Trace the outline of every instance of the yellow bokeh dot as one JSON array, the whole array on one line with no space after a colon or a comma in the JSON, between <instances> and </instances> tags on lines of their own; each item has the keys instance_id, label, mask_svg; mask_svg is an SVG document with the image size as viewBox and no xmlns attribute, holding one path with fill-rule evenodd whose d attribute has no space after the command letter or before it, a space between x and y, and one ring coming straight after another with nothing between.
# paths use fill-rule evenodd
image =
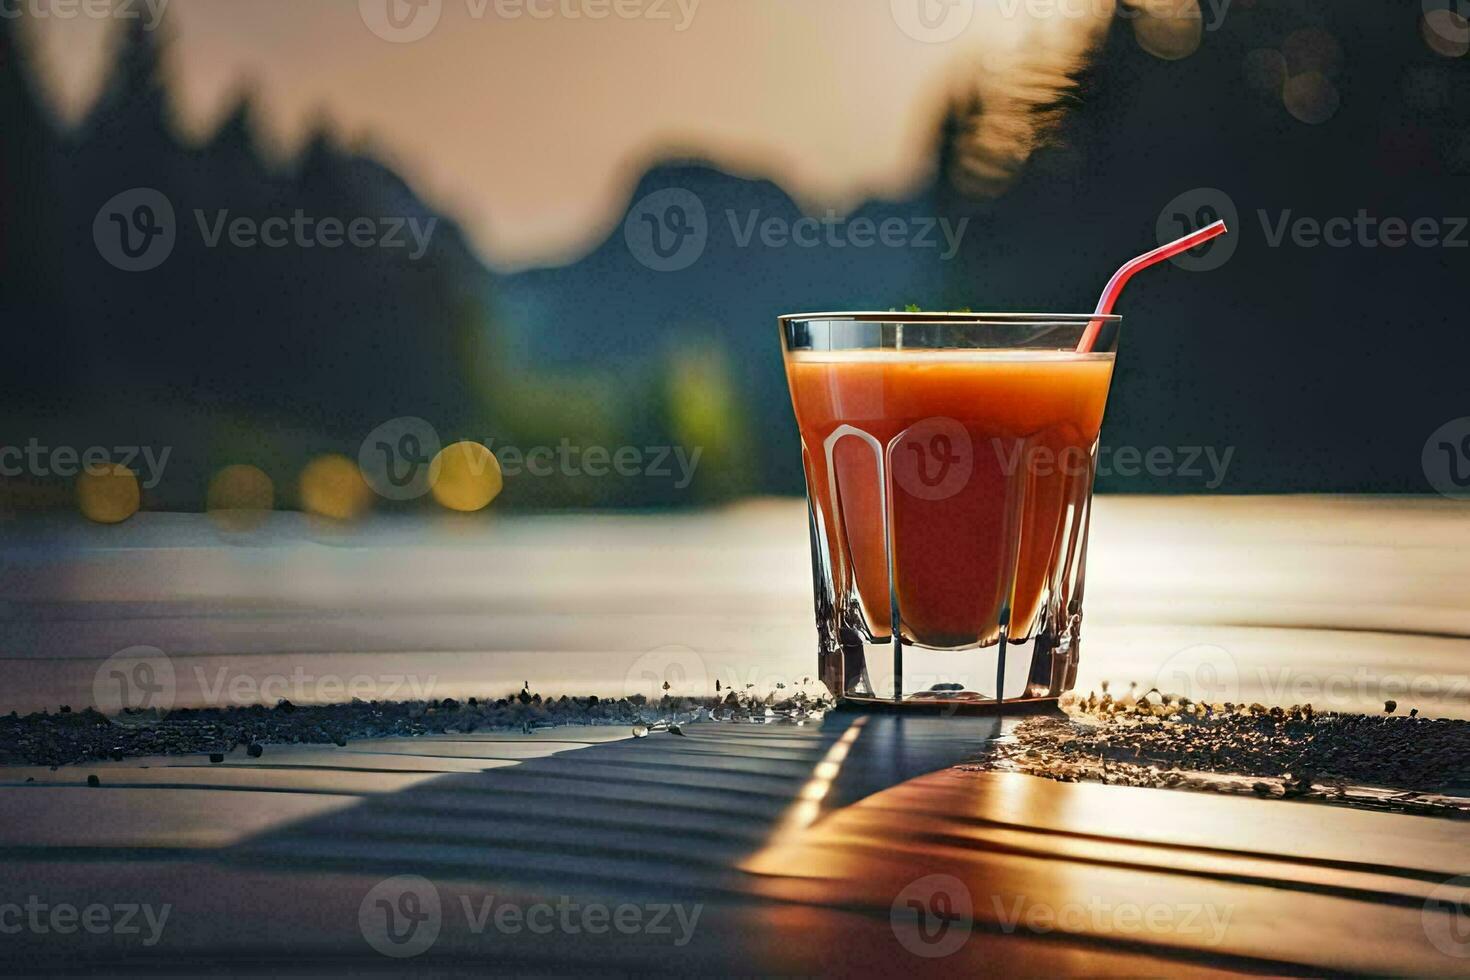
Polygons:
<instances>
[{"instance_id":1,"label":"yellow bokeh dot","mask_svg":"<svg viewBox=\"0 0 1470 980\"><path fill-rule=\"evenodd\" d=\"M372 502L372 491L364 479L356 463L341 455L330 454L314 458L303 470L300 477L299 491L301 508L312 514L339 520L351 520L359 517L368 510Z\"/></svg>"},{"instance_id":2,"label":"yellow bokeh dot","mask_svg":"<svg viewBox=\"0 0 1470 980\"><path fill-rule=\"evenodd\" d=\"M226 530L247 530L261 525L274 506L274 487L270 477L257 467L243 464L233 464L225 467L216 473L209 485L206 500L206 507L212 518Z\"/></svg>"},{"instance_id":3,"label":"yellow bokeh dot","mask_svg":"<svg viewBox=\"0 0 1470 980\"><path fill-rule=\"evenodd\" d=\"M125 520L139 510L141 498L138 481L133 471L119 464L110 463L99 466L85 467L77 479L77 493L78 505L83 515L95 522L112 524Z\"/></svg>"},{"instance_id":4,"label":"yellow bokeh dot","mask_svg":"<svg viewBox=\"0 0 1470 980\"><path fill-rule=\"evenodd\" d=\"M1172 0L1172 4L1152 6L1146 5L1133 9L1136 16L1133 23L1135 39L1145 51L1163 60L1180 60L1192 54L1200 47L1203 30L1203 21L1198 0Z\"/></svg>"},{"instance_id":5,"label":"yellow bokeh dot","mask_svg":"<svg viewBox=\"0 0 1470 980\"><path fill-rule=\"evenodd\" d=\"M430 481L434 498L441 505L454 511L471 512L481 510L494 500L503 489L503 477L498 461L492 452L482 444L465 440L443 448L431 462Z\"/></svg>"}]
</instances>

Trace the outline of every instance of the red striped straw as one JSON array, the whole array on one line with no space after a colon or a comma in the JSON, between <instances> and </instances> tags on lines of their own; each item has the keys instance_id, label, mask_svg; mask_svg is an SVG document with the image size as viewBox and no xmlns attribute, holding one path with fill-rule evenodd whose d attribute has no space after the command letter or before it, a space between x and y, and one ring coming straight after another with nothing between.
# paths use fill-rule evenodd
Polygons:
<instances>
[{"instance_id":1,"label":"red striped straw","mask_svg":"<svg viewBox=\"0 0 1470 980\"><path fill-rule=\"evenodd\" d=\"M1225 221L1219 220L1174 241L1131 259L1116 271L1102 293L1094 314L1101 316L1109 314L1123 288L1135 273L1145 268L1166 260L1227 232ZM1105 321L1100 319L1091 321L1080 342L1076 352L1087 353L1092 351Z\"/></svg>"}]
</instances>

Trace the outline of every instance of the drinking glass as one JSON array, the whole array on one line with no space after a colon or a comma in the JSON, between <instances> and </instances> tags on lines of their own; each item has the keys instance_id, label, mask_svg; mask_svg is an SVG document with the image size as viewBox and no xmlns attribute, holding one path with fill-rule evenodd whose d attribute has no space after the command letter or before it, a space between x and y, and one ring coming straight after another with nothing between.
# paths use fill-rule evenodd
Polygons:
<instances>
[{"instance_id":1,"label":"drinking glass","mask_svg":"<svg viewBox=\"0 0 1470 980\"><path fill-rule=\"evenodd\" d=\"M1048 702L1074 686L1079 653L1086 550L1100 426L1110 384L1120 317L1089 314L889 313L790 314L779 319L785 367L801 438L807 483L820 677L839 701L870 707L945 708ZM1102 319L1101 335L1089 353L1076 351L1087 324Z\"/></svg>"}]
</instances>

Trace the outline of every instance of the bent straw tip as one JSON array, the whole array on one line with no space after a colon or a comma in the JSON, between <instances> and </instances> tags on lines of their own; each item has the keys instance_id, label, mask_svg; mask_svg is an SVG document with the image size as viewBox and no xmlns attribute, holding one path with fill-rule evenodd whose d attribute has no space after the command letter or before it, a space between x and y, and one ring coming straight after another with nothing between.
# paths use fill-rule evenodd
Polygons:
<instances>
[{"instance_id":1,"label":"bent straw tip","mask_svg":"<svg viewBox=\"0 0 1470 980\"><path fill-rule=\"evenodd\" d=\"M1117 270L1106 286L1095 310L1098 317L1109 315L1123 287L1136 272L1166 260L1228 232L1224 219L1218 219L1212 223L1132 259ZM1091 352L1103 325L1103 320L1094 318L1089 324L1077 348L1079 352Z\"/></svg>"}]
</instances>

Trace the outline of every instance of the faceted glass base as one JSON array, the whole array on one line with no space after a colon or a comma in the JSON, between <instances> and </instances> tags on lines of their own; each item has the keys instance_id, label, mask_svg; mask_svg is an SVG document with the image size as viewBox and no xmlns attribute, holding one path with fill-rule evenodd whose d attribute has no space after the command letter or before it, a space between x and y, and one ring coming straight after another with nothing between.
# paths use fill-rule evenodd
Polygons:
<instances>
[{"instance_id":1,"label":"faceted glass base","mask_svg":"<svg viewBox=\"0 0 1470 980\"><path fill-rule=\"evenodd\" d=\"M1035 637L1019 642L1004 641L988 647L965 650L935 650L889 640L864 641L846 629L840 643L828 633L819 654L821 678L838 699L868 705L879 703L925 708L950 706L1053 701L1074 686L1078 661L1080 620L1078 616L1065 632L1040 631Z\"/></svg>"}]
</instances>

